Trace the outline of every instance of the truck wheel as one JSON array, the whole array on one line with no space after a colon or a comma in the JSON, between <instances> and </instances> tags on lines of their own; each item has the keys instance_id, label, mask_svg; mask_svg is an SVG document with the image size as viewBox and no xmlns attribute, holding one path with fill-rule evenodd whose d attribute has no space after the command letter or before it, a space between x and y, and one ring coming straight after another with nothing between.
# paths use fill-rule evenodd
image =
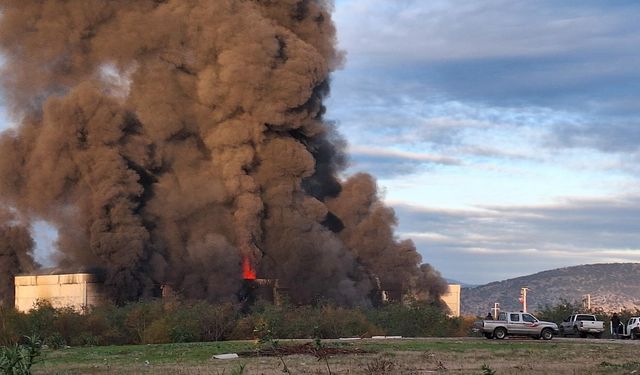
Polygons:
<instances>
[{"instance_id":1,"label":"truck wheel","mask_svg":"<svg viewBox=\"0 0 640 375\"><path fill-rule=\"evenodd\" d=\"M541 337L545 340L551 340L553 337L553 332L551 329L545 328L547 329L543 329L541 333Z\"/></svg>"},{"instance_id":2,"label":"truck wheel","mask_svg":"<svg viewBox=\"0 0 640 375\"><path fill-rule=\"evenodd\" d=\"M580 335L581 338L587 338L587 333L581 332Z\"/></svg>"},{"instance_id":3,"label":"truck wheel","mask_svg":"<svg viewBox=\"0 0 640 375\"><path fill-rule=\"evenodd\" d=\"M596 333L592 335L594 336L593 337L597 339L600 339L602 337L602 333Z\"/></svg>"},{"instance_id":4,"label":"truck wheel","mask_svg":"<svg viewBox=\"0 0 640 375\"><path fill-rule=\"evenodd\" d=\"M493 336L498 339L503 339L506 337L507 333L506 329L502 327L499 327L494 330Z\"/></svg>"},{"instance_id":5,"label":"truck wheel","mask_svg":"<svg viewBox=\"0 0 640 375\"><path fill-rule=\"evenodd\" d=\"M485 332L487 333L484 333L485 338L490 339L494 338L493 337L493 333L489 332Z\"/></svg>"},{"instance_id":6,"label":"truck wheel","mask_svg":"<svg viewBox=\"0 0 640 375\"><path fill-rule=\"evenodd\" d=\"M561 327L559 330L560 331L560 335L561 337L565 337L568 335L565 332L564 328Z\"/></svg>"}]
</instances>

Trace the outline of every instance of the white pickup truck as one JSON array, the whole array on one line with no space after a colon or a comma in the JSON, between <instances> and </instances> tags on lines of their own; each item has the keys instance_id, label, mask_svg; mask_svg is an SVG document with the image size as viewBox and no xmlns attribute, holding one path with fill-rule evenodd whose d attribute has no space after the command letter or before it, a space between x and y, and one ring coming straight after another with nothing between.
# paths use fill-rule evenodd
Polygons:
<instances>
[{"instance_id":1,"label":"white pickup truck","mask_svg":"<svg viewBox=\"0 0 640 375\"><path fill-rule=\"evenodd\" d=\"M619 328L618 326L618 337L623 338L640 339L640 317L631 317L628 322L626 326L621 323ZM615 337L614 332L614 327L610 324L610 332L613 338Z\"/></svg>"},{"instance_id":2,"label":"white pickup truck","mask_svg":"<svg viewBox=\"0 0 640 375\"><path fill-rule=\"evenodd\" d=\"M639 339L640 337L640 317L632 317L628 322L625 330L628 335L629 335L631 339Z\"/></svg>"},{"instance_id":3,"label":"white pickup truck","mask_svg":"<svg viewBox=\"0 0 640 375\"><path fill-rule=\"evenodd\" d=\"M574 335L584 338L588 335L591 335L596 338L600 338L604 330L604 321L598 321L595 315L585 314L575 314L563 320L559 327L561 336Z\"/></svg>"}]
</instances>

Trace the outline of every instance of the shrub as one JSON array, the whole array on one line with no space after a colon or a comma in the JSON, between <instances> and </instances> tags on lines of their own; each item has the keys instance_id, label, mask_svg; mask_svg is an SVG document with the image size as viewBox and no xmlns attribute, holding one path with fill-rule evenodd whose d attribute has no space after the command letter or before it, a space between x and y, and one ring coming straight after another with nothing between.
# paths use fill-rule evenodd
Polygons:
<instances>
[{"instance_id":1,"label":"shrub","mask_svg":"<svg viewBox=\"0 0 640 375\"><path fill-rule=\"evenodd\" d=\"M541 320L545 321L554 322L559 324L566 318L575 313L582 312L583 309L581 305L564 299L561 299L560 303L556 305L545 305L541 310L536 313L536 317Z\"/></svg>"},{"instance_id":2,"label":"shrub","mask_svg":"<svg viewBox=\"0 0 640 375\"><path fill-rule=\"evenodd\" d=\"M238 318L238 310L231 304L214 305L204 302L198 302L193 306L193 310L198 313L199 319L198 319L200 331L200 340L205 341L218 341L226 339L232 332Z\"/></svg>"},{"instance_id":3,"label":"shrub","mask_svg":"<svg viewBox=\"0 0 640 375\"><path fill-rule=\"evenodd\" d=\"M53 325L53 333L45 339L45 343L50 347L56 346L59 348L69 345L81 345L81 339L87 319L82 314L69 307L62 308L55 309L54 315L54 321L50 323ZM55 340L55 343L50 343L51 340Z\"/></svg>"},{"instance_id":4,"label":"shrub","mask_svg":"<svg viewBox=\"0 0 640 375\"><path fill-rule=\"evenodd\" d=\"M161 318L151 322L145 331L143 343L148 344L156 344L167 343L171 342L170 332L169 325L166 318Z\"/></svg>"},{"instance_id":5,"label":"shrub","mask_svg":"<svg viewBox=\"0 0 640 375\"><path fill-rule=\"evenodd\" d=\"M456 327L455 321L448 317L439 305L417 301L413 301L406 305L396 303L387 305L380 308L372 309L368 309L366 313L369 320L384 331L387 335L400 335L408 337L423 336L448 336L451 330Z\"/></svg>"},{"instance_id":6,"label":"shrub","mask_svg":"<svg viewBox=\"0 0 640 375\"><path fill-rule=\"evenodd\" d=\"M178 306L170 311L168 318L169 331L169 335L172 341L178 343L200 341L200 323L192 310L187 307Z\"/></svg>"},{"instance_id":7,"label":"shrub","mask_svg":"<svg viewBox=\"0 0 640 375\"><path fill-rule=\"evenodd\" d=\"M66 340L60 334L56 332L44 340L44 344L45 344L50 348L55 350L64 348L68 345L67 344Z\"/></svg>"},{"instance_id":8,"label":"shrub","mask_svg":"<svg viewBox=\"0 0 640 375\"><path fill-rule=\"evenodd\" d=\"M0 305L0 346L10 346L16 344L27 330L26 328L25 315L12 308L8 308Z\"/></svg>"},{"instance_id":9,"label":"shrub","mask_svg":"<svg viewBox=\"0 0 640 375\"><path fill-rule=\"evenodd\" d=\"M27 375L31 374L31 368L41 353L41 341L35 336L25 337L25 343L20 345L16 344L11 347L0 347L0 371L2 374L15 375Z\"/></svg>"},{"instance_id":10,"label":"shrub","mask_svg":"<svg viewBox=\"0 0 640 375\"><path fill-rule=\"evenodd\" d=\"M49 337L56 333L54 323L56 319L56 309L52 307L50 302L42 300L38 300L26 316L25 327L27 331L25 334L32 335L38 334L41 337Z\"/></svg>"},{"instance_id":11,"label":"shrub","mask_svg":"<svg viewBox=\"0 0 640 375\"><path fill-rule=\"evenodd\" d=\"M254 331L255 327L255 320L253 316L243 316L238 319L234 327L229 334L229 340L240 340L255 339Z\"/></svg>"},{"instance_id":12,"label":"shrub","mask_svg":"<svg viewBox=\"0 0 640 375\"><path fill-rule=\"evenodd\" d=\"M470 336L473 325L476 319L475 317L456 317L454 318L449 318L447 322L447 336L461 337Z\"/></svg>"},{"instance_id":13,"label":"shrub","mask_svg":"<svg viewBox=\"0 0 640 375\"><path fill-rule=\"evenodd\" d=\"M56 309L49 304L39 302L27 315L6 308L0 316L0 337L3 343L15 343L21 335L37 332L51 348L67 345L111 345L176 342L211 341L234 339L254 339L268 334L275 338L330 338L377 335L428 336L467 336L474 319L448 318L439 305L413 301L407 304L389 304L379 308L346 308L328 304L313 306L294 306L287 304L275 305L259 301L248 314L241 314L238 306L231 304L213 304L203 301L170 301L153 300L133 303L123 306L105 305L87 309L81 313L68 308Z\"/></svg>"},{"instance_id":14,"label":"shrub","mask_svg":"<svg viewBox=\"0 0 640 375\"><path fill-rule=\"evenodd\" d=\"M347 309L330 305L327 305L322 307L318 316L318 327L321 338L333 338L359 336L374 335L384 334L383 330L368 320L366 315L360 310L356 309Z\"/></svg>"},{"instance_id":15,"label":"shrub","mask_svg":"<svg viewBox=\"0 0 640 375\"><path fill-rule=\"evenodd\" d=\"M125 306L126 314L124 321L127 329L132 335L134 338L134 343L148 343L148 329L154 321L160 319L163 314L163 309L161 301L144 301L135 303Z\"/></svg>"},{"instance_id":16,"label":"shrub","mask_svg":"<svg viewBox=\"0 0 640 375\"><path fill-rule=\"evenodd\" d=\"M85 335L94 336L99 345L119 345L133 343L132 337L126 325L126 316L129 311L127 307L118 307L114 305L104 305L90 309L87 315L87 322Z\"/></svg>"}]
</instances>

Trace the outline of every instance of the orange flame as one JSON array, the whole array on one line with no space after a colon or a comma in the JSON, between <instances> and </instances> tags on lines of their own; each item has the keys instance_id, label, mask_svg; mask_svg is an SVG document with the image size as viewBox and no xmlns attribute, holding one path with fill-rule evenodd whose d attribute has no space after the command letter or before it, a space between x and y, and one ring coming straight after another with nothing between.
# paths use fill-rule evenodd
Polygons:
<instances>
[{"instance_id":1,"label":"orange flame","mask_svg":"<svg viewBox=\"0 0 640 375\"><path fill-rule=\"evenodd\" d=\"M248 257L244 255L242 265L243 275L243 279L248 280L255 280L256 278L256 273L252 266L250 261Z\"/></svg>"}]
</instances>

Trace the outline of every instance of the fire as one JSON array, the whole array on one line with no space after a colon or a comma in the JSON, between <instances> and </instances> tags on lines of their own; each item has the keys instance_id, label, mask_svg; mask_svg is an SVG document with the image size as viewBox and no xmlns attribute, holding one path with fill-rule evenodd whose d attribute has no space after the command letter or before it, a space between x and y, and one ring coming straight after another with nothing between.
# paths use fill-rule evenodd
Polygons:
<instances>
[{"instance_id":1,"label":"fire","mask_svg":"<svg viewBox=\"0 0 640 375\"><path fill-rule=\"evenodd\" d=\"M248 280L255 280L256 278L256 273L252 266L250 261L248 257L244 255L243 260L242 266L243 274L243 279Z\"/></svg>"}]
</instances>

